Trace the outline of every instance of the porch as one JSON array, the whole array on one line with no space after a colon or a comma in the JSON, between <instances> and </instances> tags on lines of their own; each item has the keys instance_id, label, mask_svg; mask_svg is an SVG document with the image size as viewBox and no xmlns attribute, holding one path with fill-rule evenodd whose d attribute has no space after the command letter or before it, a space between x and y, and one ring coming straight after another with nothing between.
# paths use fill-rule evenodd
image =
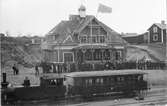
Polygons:
<instances>
[{"instance_id":1,"label":"porch","mask_svg":"<svg viewBox=\"0 0 167 106\"><path fill-rule=\"evenodd\" d=\"M75 48L74 47L72 51L74 52L74 63L78 64L89 63L103 63L110 62L114 63L116 59L117 60L120 60L121 58L119 54L117 54L117 52L115 48L109 46L99 45L83 45L85 46L80 46Z\"/></svg>"}]
</instances>

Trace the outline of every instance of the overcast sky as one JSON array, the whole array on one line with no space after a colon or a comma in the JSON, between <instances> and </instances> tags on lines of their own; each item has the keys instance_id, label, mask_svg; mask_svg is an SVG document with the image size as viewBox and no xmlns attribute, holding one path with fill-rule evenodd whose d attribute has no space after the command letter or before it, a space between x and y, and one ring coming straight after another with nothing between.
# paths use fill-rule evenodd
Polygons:
<instances>
[{"instance_id":1,"label":"overcast sky","mask_svg":"<svg viewBox=\"0 0 167 106\"><path fill-rule=\"evenodd\" d=\"M104 23L116 31L120 33L122 32L127 33L142 33L146 31L153 23L160 23L162 19L163 20L166 20L166 0L0 0L0 32L1 32L5 33L6 31L11 32L9 33L13 35L18 34L31 34L44 35L62 20L67 20L70 14L78 14L78 9L81 4L84 4L86 7L86 14L96 15L99 3L101 3L108 6L112 8L112 13L108 14L104 14L100 13L97 18Z\"/></svg>"}]
</instances>

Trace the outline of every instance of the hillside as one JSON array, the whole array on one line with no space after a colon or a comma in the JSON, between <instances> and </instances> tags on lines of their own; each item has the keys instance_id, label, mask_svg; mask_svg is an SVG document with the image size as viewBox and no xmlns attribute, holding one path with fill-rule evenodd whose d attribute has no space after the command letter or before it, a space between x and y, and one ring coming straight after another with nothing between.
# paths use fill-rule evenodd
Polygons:
<instances>
[{"instance_id":1,"label":"hillside","mask_svg":"<svg viewBox=\"0 0 167 106\"><path fill-rule=\"evenodd\" d=\"M161 46L163 45L152 44L148 44L150 45L129 45L127 48L127 60L132 61L140 60L144 58L145 56L145 58L150 60L153 61L160 62L164 62L165 60L165 56L166 54L165 49L166 51L166 47L165 45Z\"/></svg>"},{"instance_id":2,"label":"hillside","mask_svg":"<svg viewBox=\"0 0 167 106\"><path fill-rule=\"evenodd\" d=\"M28 37L9 37L1 36L1 43L0 41L1 45L1 52L0 50L1 56L1 65L2 67L10 65L8 66L10 66L14 64L15 63L16 63L20 64L24 66L29 66L29 67L33 66L33 64L40 61L41 59L41 54L40 45L32 45L31 43L31 39Z\"/></svg>"}]
</instances>

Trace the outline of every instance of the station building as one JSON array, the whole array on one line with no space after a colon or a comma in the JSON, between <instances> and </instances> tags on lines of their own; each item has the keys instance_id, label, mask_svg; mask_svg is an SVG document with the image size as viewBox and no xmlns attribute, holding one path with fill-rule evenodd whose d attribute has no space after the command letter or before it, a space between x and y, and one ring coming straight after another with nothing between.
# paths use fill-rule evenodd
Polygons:
<instances>
[{"instance_id":1,"label":"station building","mask_svg":"<svg viewBox=\"0 0 167 106\"><path fill-rule=\"evenodd\" d=\"M127 43L123 38L122 40L121 35L103 23L98 20L95 16L91 15L86 15L86 9L82 4L78 10L79 14L77 15L71 15L69 16L69 20L64 20L62 21L47 33L45 37L45 42L42 43L42 47L43 57L44 61L51 63L73 63L77 65L77 64L90 63L92 64L110 62L112 63L117 62L121 62L125 61L126 55L126 47Z\"/></svg>"}]
</instances>

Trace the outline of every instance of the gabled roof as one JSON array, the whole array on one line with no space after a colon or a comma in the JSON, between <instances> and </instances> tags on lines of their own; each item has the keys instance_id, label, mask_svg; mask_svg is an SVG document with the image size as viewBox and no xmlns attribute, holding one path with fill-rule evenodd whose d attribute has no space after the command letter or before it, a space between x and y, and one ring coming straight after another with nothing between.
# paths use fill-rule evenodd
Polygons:
<instances>
[{"instance_id":1,"label":"gabled roof","mask_svg":"<svg viewBox=\"0 0 167 106\"><path fill-rule=\"evenodd\" d=\"M155 23L155 25L162 29L166 29L166 24Z\"/></svg>"},{"instance_id":2,"label":"gabled roof","mask_svg":"<svg viewBox=\"0 0 167 106\"><path fill-rule=\"evenodd\" d=\"M155 25L161 29L166 29L166 24L156 23L155 23L150 27L149 26L148 30L154 25Z\"/></svg>"},{"instance_id":3,"label":"gabled roof","mask_svg":"<svg viewBox=\"0 0 167 106\"><path fill-rule=\"evenodd\" d=\"M120 34L119 34L101 22L96 19L93 15L88 15L84 18L80 18L79 15L72 15L71 17L73 18L67 21L62 21L57 25L50 31L49 32L47 35L48 36L55 36L56 41L63 42L66 38L67 36L72 35L76 33L78 33L82 31L94 18L99 24L100 25L111 35L113 36L110 37L110 41L113 42L126 43L126 41L121 38ZM74 40L75 43L75 39L72 40ZM73 36L71 37L73 38Z\"/></svg>"}]
</instances>

